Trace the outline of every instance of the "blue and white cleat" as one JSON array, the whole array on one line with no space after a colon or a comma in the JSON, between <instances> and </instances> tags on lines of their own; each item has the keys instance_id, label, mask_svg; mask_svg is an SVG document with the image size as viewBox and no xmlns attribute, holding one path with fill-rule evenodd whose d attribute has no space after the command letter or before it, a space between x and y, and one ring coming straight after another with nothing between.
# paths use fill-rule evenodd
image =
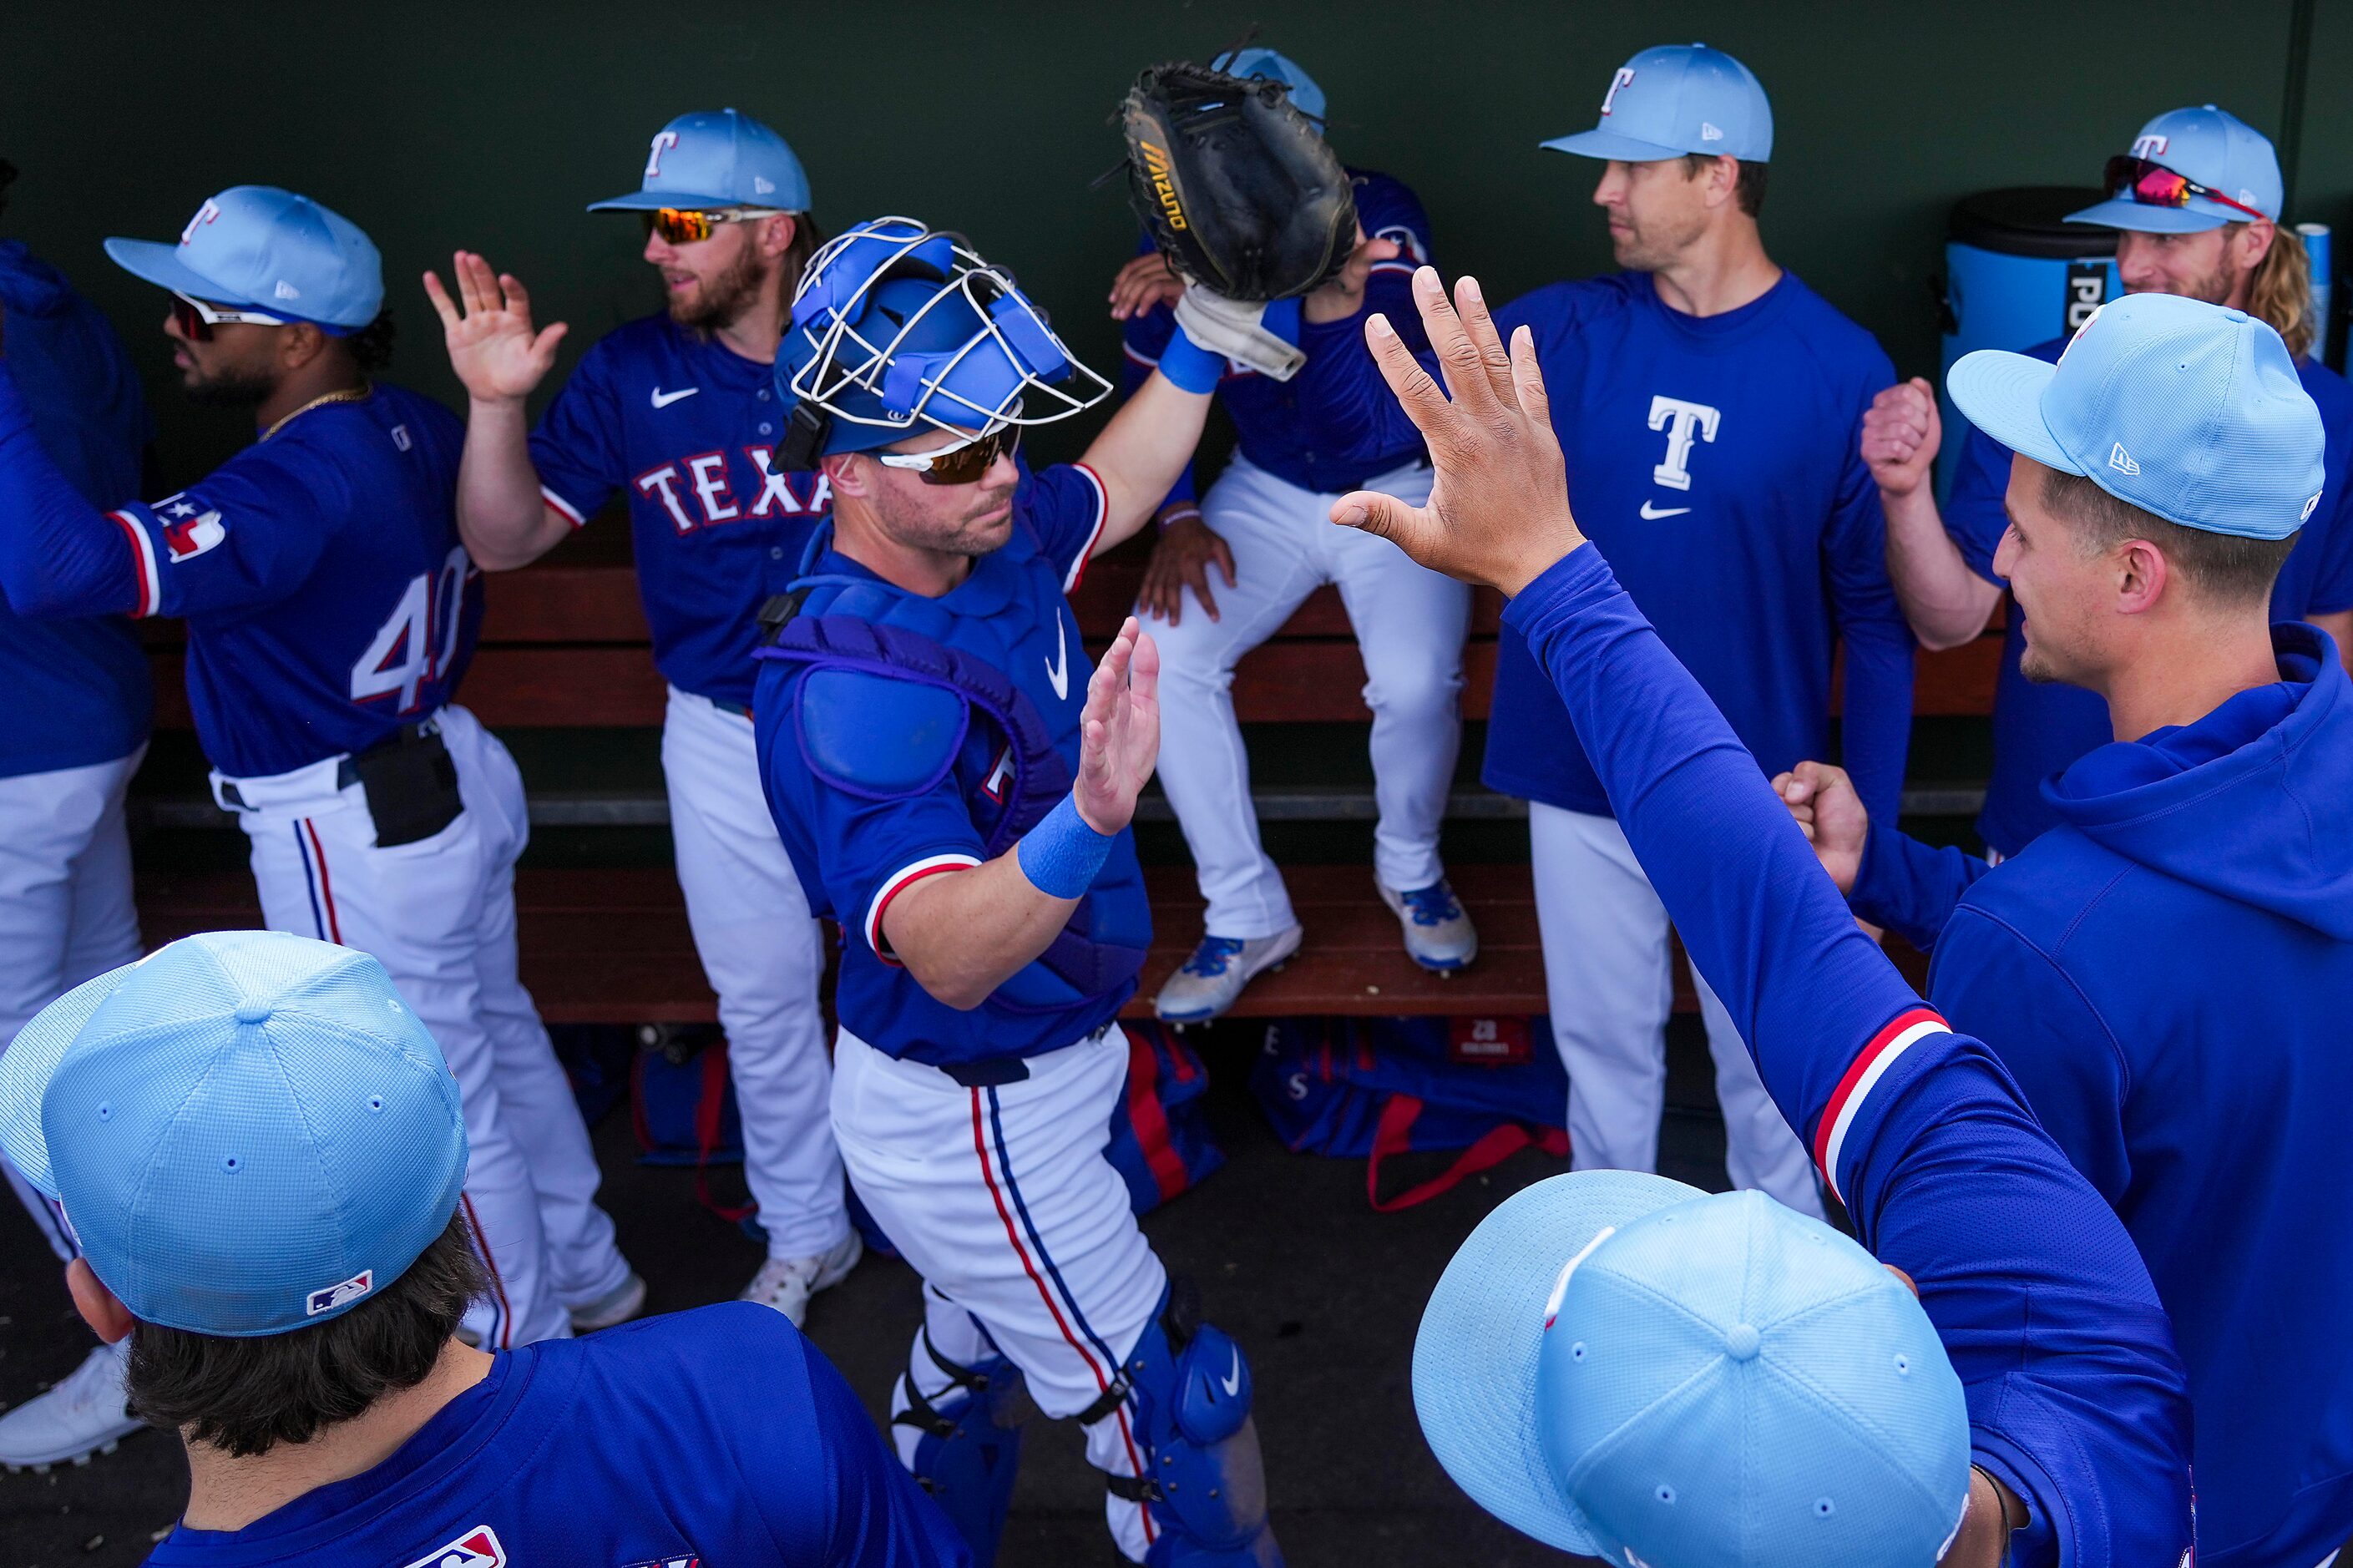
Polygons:
<instances>
[{"instance_id":1,"label":"blue and white cleat","mask_svg":"<svg viewBox=\"0 0 2353 1568\"><path fill-rule=\"evenodd\" d=\"M1381 899L1401 921L1405 950L1416 964L1443 976L1468 966L1477 955L1478 939L1472 923L1443 879L1427 887L1399 893L1377 881Z\"/></svg>"},{"instance_id":2,"label":"blue and white cleat","mask_svg":"<svg viewBox=\"0 0 2353 1568\"><path fill-rule=\"evenodd\" d=\"M1249 981L1262 972L1279 967L1297 952L1303 938L1303 928L1295 925L1269 937L1247 940L1205 935L1185 964L1166 983L1155 999L1155 1012L1161 1020L1176 1026L1207 1022L1225 1014L1235 1003Z\"/></svg>"}]
</instances>

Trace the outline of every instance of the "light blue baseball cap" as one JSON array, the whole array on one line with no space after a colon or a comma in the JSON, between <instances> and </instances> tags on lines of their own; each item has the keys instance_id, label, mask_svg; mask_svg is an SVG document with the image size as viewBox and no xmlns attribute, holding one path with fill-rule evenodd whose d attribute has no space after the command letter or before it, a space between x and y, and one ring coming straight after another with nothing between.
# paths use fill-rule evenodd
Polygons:
<instances>
[{"instance_id":1,"label":"light blue baseball cap","mask_svg":"<svg viewBox=\"0 0 2353 1568\"><path fill-rule=\"evenodd\" d=\"M190 298L315 324L334 335L344 335L370 325L383 306L380 253L364 231L342 216L301 195L266 185L238 185L221 192L203 203L174 244L111 237L103 242L106 252L119 266L149 282Z\"/></svg>"},{"instance_id":2,"label":"light blue baseball cap","mask_svg":"<svg viewBox=\"0 0 2353 1568\"><path fill-rule=\"evenodd\" d=\"M1761 84L1744 64L1725 52L1697 43L1642 49L1616 71L1600 106L1600 118L1595 129L1543 142L1546 148L1606 160L1655 162L1693 153L1724 154L1746 161L1769 162L1774 133L1770 106Z\"/></svg>"},{"instance_id":3,"label":"light blue baseball cap","mask_svg":"<svg viewBox=\"0 0 2353 1568\"><path fill-rule=\"evenodd\" d=\"M1256 78L1285 83L1291 89L1290 100L1304 115L1320 121L1325 119L1326 100L1322 89L1295 61L1271 48L1253 47L1219 56L1212 63L1212 68L1246 79Z\"/></svg>"},{"instance_id":4,"label":"light blue baseball cap","mask_svg":"<svg viewBox=\"0 0 2353 1568\"><path fill-rule=\"evenodd\" d=\"M1626 1565L1719 1568L1812 1562L1930 1566L1952 1541L1968 1501L1971 1450L1963 1390L1926 1316L1911 1292L1853 1241L1752 1191L1712 1195L1653 1174L1597 1171L1554 1177L1510 1197L1477 1227L1451 1261L1427 1306L1415 1347L1412 1393L1431 1450L1474 1501L1515 1528L1555 1547Z\"/></svg>"},{"instance_id":5,"label":"light blue baseball cap","mask_svg":"<svg viewBox=\"0 0 2353 1568\"><path fill-rule=\"evenodd\" d=\"M0 1058L0 1147L33 1185L58 1202L91 1269L138 1321L207 1334L245 1338L292 1331L347 1310L397 1278L448 1226L458 1206L469 1155L458 1087L438 1048L374 958L353 950L273 931L230 931L192 936L81 984L40 1011Z\"/></svg>"},{"instance_id":6,"label":"light blue baseball cap","mask_svg":"<svg viewBox=\"0 0 2353 1568\"><path fill-rule=\"evenodd\" d=\"M680 115L653 136L639 190L590 205L588 211L648 211L666 207L712 210L738 207L765 207L797 213L810 210L809 183L799 159L781 135L761 121L730 108Z\"/></svg>"},{"instance_id":7,"label":"light blue baseball cap","mask_svg":"<svg viewBox=\"0 0 2353 1568\"><path fill-rule=\"evenodd\" d=\"M2325 437L2321 418L2276 331L2244 311L2153 291L2128 295L2100 307L2073 338L2055 366L2029 356L1988 349L1964 355L1948 373L1947 388L1963 416L1997 442L2057 470L2084 476L2116 497L2184 528L2272 541L2293 535L2316 508L2323 487Z\"/></svg>"},{"instance_id":8,"label":"light blue baseball cap","mask_svg":"<svg viewBox=\"0 0 2353 1568\"><path fill-rule=\"evenodd\" d=\"M2155 162L2195 183L2219 192L2276 221L2284 205L2284 182L2273 143L2252 127L2211 103L2162 113L2144 125L2132 145L2131 155ZM2193 233L2250 220L2249 213L2194 194L2180 208L2144 205L2119 189L2107 200L2069 215L2066 221L2153 233Z\"/></svg>"}]
</instances>

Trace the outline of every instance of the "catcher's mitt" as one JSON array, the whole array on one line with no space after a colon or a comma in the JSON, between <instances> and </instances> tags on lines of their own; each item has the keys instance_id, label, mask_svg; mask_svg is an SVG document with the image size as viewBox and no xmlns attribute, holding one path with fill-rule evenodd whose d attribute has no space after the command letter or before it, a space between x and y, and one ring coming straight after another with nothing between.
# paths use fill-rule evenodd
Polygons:
<instances>
[{"instance_id":1,"label":"catcher's mitt","mask_svg":"<svg viewBox=\"0 0 2353 1568\"><path fill-rule=\"evenodd\" d=\"M1305 294L1338 272L1353 248L1357 220L1349 178L1315 124L1290 101L1288 86L1278 81L1240 78L1181 61L1145 69L1127 94L1123 108L1133 206L1160 250L1177 272L1231 300L1270 301Z\"/></svg>"}]
</instances>

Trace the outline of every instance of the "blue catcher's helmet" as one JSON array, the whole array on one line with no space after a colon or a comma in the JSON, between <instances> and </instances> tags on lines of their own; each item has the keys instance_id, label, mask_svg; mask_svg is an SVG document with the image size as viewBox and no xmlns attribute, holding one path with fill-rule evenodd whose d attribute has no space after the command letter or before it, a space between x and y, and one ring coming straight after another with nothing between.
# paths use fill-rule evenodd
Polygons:
<instances>
[{"instance_id":1,"label":"blue catcher's helmet","mask_svg":"<svg viewBox=\"0 0 2353 1568\"><path fill-rule=\"evenodd\" d=\"M1076 415L1109 395L1110 384L1073 357L1008 272L992 266L953 237L905 217L886 216L856 225L819 249L804 270L775 373L779 400L792 412L781 456L786 468L807 471L824 455L874 449L934 428L979 437L1008 425L1037 426Z\"/></svg>"}]
</instances>

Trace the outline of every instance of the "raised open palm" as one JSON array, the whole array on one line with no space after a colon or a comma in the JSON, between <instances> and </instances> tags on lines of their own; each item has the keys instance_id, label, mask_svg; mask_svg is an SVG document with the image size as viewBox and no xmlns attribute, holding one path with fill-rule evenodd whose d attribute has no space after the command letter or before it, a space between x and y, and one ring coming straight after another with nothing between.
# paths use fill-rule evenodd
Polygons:
<instances>
[{"instance_id":1,"label":"raised open palm","mask_svg":"<svg viewBox=\"0 0 2353 1568\"><path fill-rule=\"evenodd\" d=\"M1157 685L1159 657L1155 645L1130 616L1091 677L1082 717L1081 761L1073 795L1082 818L1099 833L1112 834L1129 825L1138 795L1156 764L1160 723Z\"/></svg>"},{"instance_id":2,"label":"raised open palm","mask_svg":"<svg viewBox=\"0 0 2353 1568\"><path fill-rule=\"evenodd\" d=\"M517 400L532 392L553 366L558 345L569 328L560 321L534 332L528 292L516 277L495 273L482 255L461 251L453 255L453 274L459 298L454 302L435 272L424 274L424 287L443 323L451 365L471 398L480 401Z\"/></svg>"}]
</instances>

